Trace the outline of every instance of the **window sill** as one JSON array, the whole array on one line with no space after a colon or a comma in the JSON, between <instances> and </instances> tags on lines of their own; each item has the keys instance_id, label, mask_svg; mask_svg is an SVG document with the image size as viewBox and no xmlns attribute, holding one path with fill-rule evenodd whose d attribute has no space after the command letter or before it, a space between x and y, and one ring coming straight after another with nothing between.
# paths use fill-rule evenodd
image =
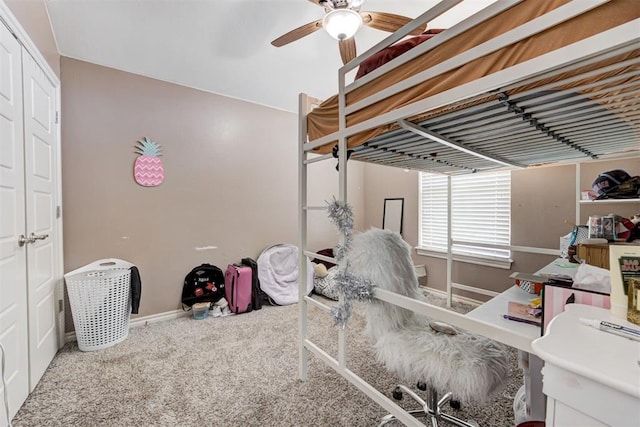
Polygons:
<instances>
[{"instance_id":1,"label":"window sill","mask_svg":"<svg viewBox=\"0 0 640 427\"><path fill-rule=\"evenodd\" d=\"M509 270L511 267L513 260L511 259L501 259L485 257L479 257L467 255L455 254L454 252L453 257L453 261L472 264ZM447 253L438 251L415 247L417 255L442 259L447 259Z\"/></svg>"}]
</instances>

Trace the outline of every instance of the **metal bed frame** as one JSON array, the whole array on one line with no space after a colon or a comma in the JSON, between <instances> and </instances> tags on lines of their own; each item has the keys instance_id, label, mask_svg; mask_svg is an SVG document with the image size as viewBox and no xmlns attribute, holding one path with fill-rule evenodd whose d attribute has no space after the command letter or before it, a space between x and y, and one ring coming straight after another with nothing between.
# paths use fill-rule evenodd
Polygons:
<instances>
[{"instance_id":1,"label":"metal bed frame","mask_svg":"<svg viewBox=\"0 0 640 427\"><path fill-rule=\"evenodd\" d=\"M299 98L299 218L300 277L306 277L306 256L337 262L307 250L308 211L325 210L325 206L307 206L307 168L310 164L334 158L332 154L309 156L316 148L338 140L338 201L347 202L347 137L370 128L395 123L397 129L372 139L353 150L349 159L403 168L442 173L450 175L508 167L513 168L553 163L577 163L594 159L611 159L640 156L640 54L630 59L509 96L510 89L636 51L640 50L640 18L604 32L463 85L350 126L346 122L347 115L441 73L537 33L607 2L607 0L575 0L487 42L389 87L352 105L347 105L346 97L349 92L455 36L515 5L522 0L502 0L491 5L434 38L430 42L419 45L351 84L346 84L346 75L371 55L401 39L457 4L462 0L444 0L339 70L339 131L313 141L307 141L307 113L321 102L302 93ZM318 307L330 314L331 307L305 295L305 284L300 280L299 321L299 377L306 381L309 353L313 354L336 371L405 424L411 426L424 425L348 368L346 351L347 329L338 329L338 357L334 358L311 341L307 335L308 306ZM375 298L436 318L472 332L495 338L499 333L492 326L445 309L375 288ZM577 92L590 87L587 83L571 90L559 89L563 84L604 73L632 65L630 73L609 78L609 90L589 93L608 105L617 105L616 116ZM406 119L463 102L473 106L429 117L416 124ZM452 241L449 227L447 263L447 303L451 304ZM525 252L556 254L557 251L518 247ZM339 236L339 243L345 243L345 236Z\"/></svg>"}]
</instances>

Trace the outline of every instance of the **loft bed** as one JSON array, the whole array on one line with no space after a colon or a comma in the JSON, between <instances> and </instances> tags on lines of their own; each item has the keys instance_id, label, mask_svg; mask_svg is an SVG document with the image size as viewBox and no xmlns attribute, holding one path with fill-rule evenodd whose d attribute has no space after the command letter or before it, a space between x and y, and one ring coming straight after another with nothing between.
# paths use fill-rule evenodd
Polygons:
<instances>
[{"instance_id":1,"label":"loft bed","mask_svg":"<svg viewBox=\"0 0 640 427\"><path fill-rule=\"evenodd\" d=\"M301 94L299 112L299 183L300 271L303 277L306 267L305 257L324 258L306 250L308 211L325 209L307 205L307 167L312 163L338 157L339 201L346 202L347 159L415 170L448 174L473 173L502 168L520 168L559 163L575 163L595 159L635 157L640 154L640 4L634 0L561 0L533 1L501 0L456 25L429 38L383 64L371 64L377 54L398 45L410 34L457 4L461 0L444 0L339 70L339 93L324 102ZM338 359L331 357L307 338L307 304L329 311L329 307L305 296L300 290L300 377L306 379L308 352L313 353L407 425L421 425L392 401L349 370L346 365L346 330L339 329ZM376 288L374 297L493 338L497 332L490 326L444 309L410 299ZM368 73L351 83L346 83L347 74L359 66L366 66ZM447 260L448 300L450 304L452 254L450 242Z\"/></svg>"},{"instance_id":2,"label":"loft bed","mask_svg":"<svg viewBox=\"0 0 640 427\"><path fill-rule=\"evenodd\" d=\"M477 16L435 36L349 85L344 85L345 73L367 61L367 54L410 33L401 30L340 70L342 91L308 113L306 125L313 152L327 154L338 141L340 121L344 119L343 133L355 159L394 166L448 173L476 171L503 166L525 167L541 163L596 158L612 151L622 152L626 149L637 149L638 124L634 119L638 86L637 73L638 44L633 39L639 30L633 22L639 6L632 1L592 2L571 2L556 0L541 2L500 2L480 12ZM603 139L599 132L585 139L584 121L602 131L606 127L616 131ZM486 154L494 159L478 160L474 154ZM610 41L617 35L623 40L613 47ZM443 141L468 152L443 147ZM501 139L506 131L514 138L505 141Z\"/></svg>"}]
</instances>

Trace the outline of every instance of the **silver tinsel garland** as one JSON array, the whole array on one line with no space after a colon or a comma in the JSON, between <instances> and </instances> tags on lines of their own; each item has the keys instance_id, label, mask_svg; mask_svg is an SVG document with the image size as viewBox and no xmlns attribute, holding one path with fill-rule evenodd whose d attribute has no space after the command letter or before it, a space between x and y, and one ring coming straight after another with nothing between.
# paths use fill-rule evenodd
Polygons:
<instances>
[{"instance_id":1,"label":"silver tinsel garland","mask_svg":"<svg viewBox=\"0 0 640 427\"><path fill-rule=\"evenodd\" d=\"M368 280L360 277L353 274L348 271L349 266L348 262L344 262L335 278L336 289L342 296L342 302L332 308L332 314L336 325L344 328L352 314L352 301L367 302L373 301L373 284ZM335 225L339 232L345 234L345 243L338 245L335 249L336 260L340 261L346 257L349 248L354 226L353 213L350 205L345 202L337 201L334 197L332 202L328 202L327 210L330 221Z\"/></svg>"},{"instance_id":2,"label":"silver tinsel garland","mask_svg":"<svg viewBox=\"0 0 640 427\"><path fill-rule=\"evenodd\" d=\"M349 240L345 240L345 244L339 244L335 246L334 251L337 261L341 261L344 257L345 258L349 248Z\"/></svg>"},{"instance_id":3,"label":"silver tinsel garland","mask_svg":"<svg viewBox=\"0 0 640 427\"><path fill-rule=\"evenodd\" d=\"M338 231L348 236L352 234L354 226L353 214L351 206L347 203L338 201L334 197L332 202L328 202L327 210L330 221L335 225Z\"/></svg>"},{"instance_id":4,"label":"silver tinsel garland","mask_svg":"<svg viewBox=\"0 0 640 427\"><path fill-rule=\"evenodd\" d=\"M373 287L370 280L357 276L350 272L345 270L339 271L335 278L336 288L351 300L356 300L360 302L371 302L373 299Z\"/></svg>"}]
</instances>

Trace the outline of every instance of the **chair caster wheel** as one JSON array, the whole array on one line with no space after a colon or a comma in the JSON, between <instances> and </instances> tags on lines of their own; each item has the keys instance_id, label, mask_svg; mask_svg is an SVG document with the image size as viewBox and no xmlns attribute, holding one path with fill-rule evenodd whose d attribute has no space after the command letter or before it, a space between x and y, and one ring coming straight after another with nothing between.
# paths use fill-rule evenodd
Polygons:
<instances>
[{"instance_id":1,"label":"chair caster wheel","mask_svg":"<svg viewBox=\"0 0 640 427\"><path fill-rule=\"evenodd\" d=\"M450 400L449 403L450 407L454 409L459 409L461 408L461 404L460 401L456 400Z\"/></svg>"},{"instance_id":2,"label":"chair caster wheel","mask_svg":"<svg viewBox=\"0 0 640 427\"><path fill-rule=\"evenodd\" d=\"M392 397L396 400L402 400L403 396L403 392L401 391L400 387L396 387L393 391L392 393Z\"/></svg>"},{"instance_id":3,"label":"chair caster wheel","mask_svg":"<svg viewBox=\"0 0 640 427\"><path fill-rule=\"evenodd\" d=\"M422 391L426 391L427 390L427 386L425 382L419 381L416 385L417 388Z\"/></svg>"}]
</instances>

